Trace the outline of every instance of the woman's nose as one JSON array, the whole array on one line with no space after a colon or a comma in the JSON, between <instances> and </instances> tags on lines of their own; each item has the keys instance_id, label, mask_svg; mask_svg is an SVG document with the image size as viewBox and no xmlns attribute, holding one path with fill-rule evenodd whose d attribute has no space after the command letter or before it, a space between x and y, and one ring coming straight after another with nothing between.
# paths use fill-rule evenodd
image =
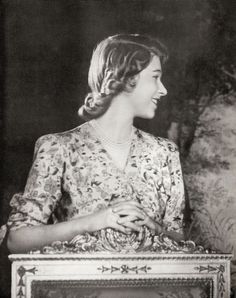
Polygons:
<instances>
[{"instance_id":1,"label":"woman's nose","mask_svg":"<svg viewBox=\"0 0 236 298\"><path fill-rule=\"evenodd\" d=\"M159 81L158 88L158 92L159 96L166 96L167 94L167 90L161 81Z\"/></svg>"}]
</instances>

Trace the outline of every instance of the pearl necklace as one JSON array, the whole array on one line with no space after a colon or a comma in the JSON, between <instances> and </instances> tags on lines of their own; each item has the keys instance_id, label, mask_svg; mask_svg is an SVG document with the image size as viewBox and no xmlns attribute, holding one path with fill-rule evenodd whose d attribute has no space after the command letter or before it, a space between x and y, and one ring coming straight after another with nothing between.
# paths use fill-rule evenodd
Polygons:
<instances>
[{"instance_id":1,"label":"pearl necklace","mask_svg":"<svg viewBox=\"0 0 236 298\"><path fill-rule=\"evenodd\" d=\"M121 149L126 148L130 146L134 130L132 125L132 127L131 132L129 136L126 140L120 141L119 142L115 141L108 136L107 135L104 131L102 127L98 124L98 122L94 119L95 120L91 120L90 122L92 126L95 130L102 142L102 143L114 148Z\"/></svg>"}]
</instances>

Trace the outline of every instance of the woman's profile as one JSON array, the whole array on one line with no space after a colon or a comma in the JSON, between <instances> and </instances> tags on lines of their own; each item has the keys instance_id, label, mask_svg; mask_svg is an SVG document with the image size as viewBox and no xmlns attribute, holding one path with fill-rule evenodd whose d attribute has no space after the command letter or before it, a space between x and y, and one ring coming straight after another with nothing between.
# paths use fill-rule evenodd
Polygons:
<instances>
[{"instance_id":1,"label":"woman's profile","mask_svg":"<svg viewBox=\"0 0 236 298\"><path fill-rule=\"evenodd\" d=\"M159 101L168 93L162 82L162 68L167 58L166 49L157 39L137 34L111 36L99 43L93 53L90 66L88 82L91 91L85 99L84 104L79 110L79 115L84 119L85 123L69 131L42 136L36 142L33 162L23 194L16 194L11 201L12 210L7 225L9 230L8 239L8 246L11 252L20 253L40 248L57 240L68 241L80 234L88 233L92 234L105 229L113 229L120 235L139 234L143 228L147 229L154 235L165 234L176 240L183 239L184 188L178 150L174 143L166 139L154 136L134 127L133 122L136 117L151 119L155 116Z\"/></svg>"}]
</instances>

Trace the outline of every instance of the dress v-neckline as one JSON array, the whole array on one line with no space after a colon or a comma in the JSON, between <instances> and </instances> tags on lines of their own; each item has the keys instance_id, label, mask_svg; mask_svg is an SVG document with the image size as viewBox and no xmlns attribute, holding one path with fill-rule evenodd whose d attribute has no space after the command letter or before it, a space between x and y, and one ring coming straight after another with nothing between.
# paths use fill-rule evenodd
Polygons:
<instances>
[{"instance_id":1,"label":"dress v-neckline","mask_svg":"<svg viewBox=\"0 0 236 298\"><path fill-rule=\"evenodd\" d=\"M91 127L92 134L96 140L96 141L100 146L101 147L104 154L112 167L116 169L119 172L123 174L126 174L127 169L135 146L135 140L136 136L137 128L133 126L133 131L131 139L130 147L128 152L125 164L123 168L120 168L116 163L109 152L107 150L97 134L95 128L91 125L93 124L89 123L90 129Z\"/></svg>"}]
</instances>

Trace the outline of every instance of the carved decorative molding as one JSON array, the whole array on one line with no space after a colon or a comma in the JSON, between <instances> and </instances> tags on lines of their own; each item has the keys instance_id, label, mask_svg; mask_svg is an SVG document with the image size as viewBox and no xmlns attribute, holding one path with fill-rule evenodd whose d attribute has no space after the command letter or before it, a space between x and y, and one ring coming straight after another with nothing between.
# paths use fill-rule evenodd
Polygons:
<instances>
[{"instance_id":1,"label":"carved decorative molding","mask_svg":"<svg viewBox=\"0 0 236 298\"><path fill-rule=\"evenodd\" d=\"M93 235L87 233L74 237L70 242L66 241L56 241L50 245L43 248L43 249L29 252L32 254L69 254L106 252L117 253L139 253L139 252L163 254L167 253L200 254L205 254L216 253L205 249L201 246L197 246L193 241L185 241L177 242L164 235L153 236L148 229L143 229L141 236L137 233L133 233L130 237L112 229L105 229L107 230L102 230Z\"/></svg>"},{"instance_id":2,"label":"carved decorative molding","mask_svg":"<svg viewBox=\"0 0 236 298\"><path fill-rule=\"evenodd\" d=\"M13 265L12 293L14 298L27 298L56 297L60 298L67 297L77 297L81 298L88 297L92 291L98 298L101 293L107 297L133 297L142 298L146 296L141 289L147 289L150 297L156 297L156 294L163 293L171 294L173 298L180 297L185 297L185 293L196 293L191 297L228 298L230 293L230 282L229 269L230 263L228 255L200 254L168 254L146 253L126 254L118 253L114 254L110 253L98 253L94 254L47 254L31 254L21 255L22 260L19 260L20 256L12 255Z\"/></svg>"},{"instance_id":3,"label":"carved decorative molding","mask_svg":"<svg viewBox=\"0 0 236 298\"><path fill-rule=\"evenodd\" d=\"M228 260L232 260L232 254L193 254L189 253L183 254L178 254L174 253L170 254L158 254L151 252L140 254L109 254L103 255L105 254L99 252L91 254L80 253L60 254L43 254L35 252L30 252L32 253L22 255L18 254L8 256L11 261L20 261L41 260L39 261L46 260L67 260L67 261L71 260L75 261L76 260L96 260L98 261L104 258L105 255L106 260L114 260L114 258L117 260L122 260L126 259L133 260L165 260L173 261L178 260L185 261L189 261L193 260L200 261L208 260L210 255L211 260L221 261Z\"/></svg>"},{"instance_id":4,"label":"carved decorative molding","mask_svg":"<svg viewBox=\"0 0 236 298\"><path fill-rule=\"evenodd\" d=\"M104 294L108 290L107 294L114 290L112 297L117 297L117 288L122 290L118 297L124 297L124 290L132 291L132 297L136 296L141 290L148 294L148 290L155 294L155 298L160 293L162 297L164 291L167 296L168 292L173 297L180 297L178 291L183 292L183 295L189 292L192 287L200 289L204 297L213 297L213 283L212 279L206 278L194 278L164 278L156 279L158 278L140 279L115 279L83 280L59 280L61 281L53 280L36 280L32 282L31 291L31 298L41 298L45 294L50 295L50 291L55 294L60 294L59 298L68 296L75 297L100 297L99 293L101 289ZM176 292L177 296L173 296L174 292ZM104 297L108 297L106 294ZM154 297L152 293L152 297Z\"/></svg>"},{"instance_id":5,"label":"carved decorative molding","mask_svg":"<svg viewBox=\"0 0 236 298\"><path fill-rule=\"evenodd\" d=\"M95 279L73 280L66 280L68 279L57 281L59 280L36 280L32 281L32 289L37 285L42 285L46 287L48 286L55 285L57 286L62 285L62 287L73 287L77 286L85 288L94 287L104 287L111 288L119 286L123 287L124 286L135 287L139 286L140 287L154 287L162 285L167 286L171 285L176 286L174 285L181 286L192 286L196 285L205 286L210 286L211 290L213 290L213 282L211 278L198 278L194 277L186 278L187 277L180 278L150 278L146 279L142 278L138 278L132 279L133 278L119 279L99 279L93 280Z\"/></svg>"},{"instance_id":6,"label":"carved decorative molding","mask_svg":"<svg viewBox=\"0 0 236 298\"><path fill-rule=\"evenodd\" d=\"M123 274L134 273L138 274L141 273L147 273L150 269L151 271L151 267L147 266L148 265L142 266L137 266L131 267L127 265L122 265L118 267L116 266L112 266L108 267L103 265L102 267L98 267L97 269L103 273L115 273L119 272Z\"/></svg>"},{"instance_id":7,"label":"carved decorative molding","mask_svg":"<svg viewBox=\"0 0 236 298\"><path fill-rule=\"evenodd\" d=\"M207 266L198 266L193 269L195 269L199 271L199 273L203 273L204 272L208 273L217 272L218 276L218 291L220 296L218 297L222 297L224 296L225 288L225 279L224 275L225 271L225 266L221 264L222 265L216 266L209 265Z\"/></svg>"},{"instance_id":8,"label":"carved decorative molding","mask_svg":"<svg viewBox=\"0 0 236 298\"><path fill-rule=\"evenodd\" d=\"M36 267L30 268L32 269L27 269L23 266L20 266L17 270L17 272L20 278L18 283L17 286L18 286L17 297L22 298L26 297L25 296L24 291L25 284L24 279L26 273L32 273L34 276L37 270Z\"/></svg>"}]
</instances>

